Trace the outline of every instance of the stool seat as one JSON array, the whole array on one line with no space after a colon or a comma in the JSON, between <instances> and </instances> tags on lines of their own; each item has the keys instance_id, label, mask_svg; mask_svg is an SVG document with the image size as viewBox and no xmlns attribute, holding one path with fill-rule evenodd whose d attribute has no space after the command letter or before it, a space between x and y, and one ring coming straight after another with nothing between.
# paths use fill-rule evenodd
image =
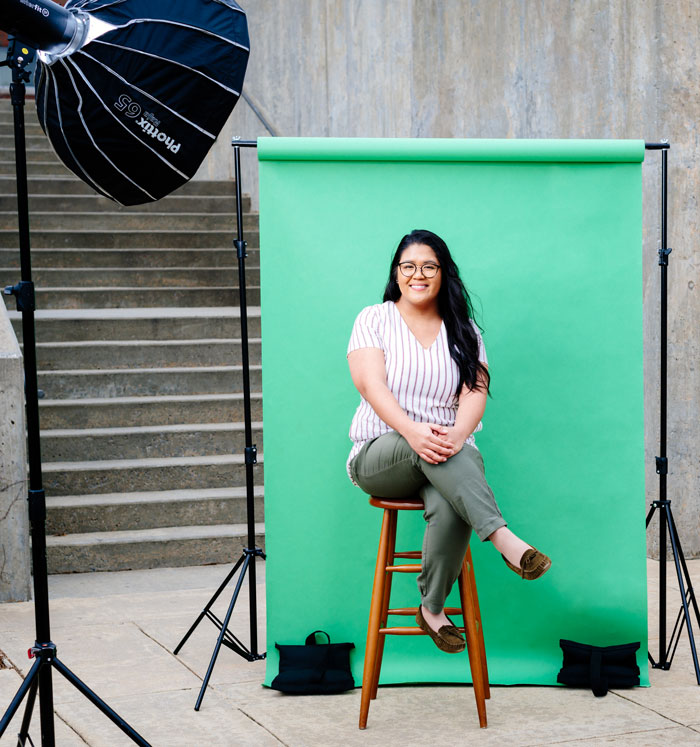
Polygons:
<instances>
[{"instance_id":1,"label":"stool seat","mask_svg":"<svg viewBox=\"0 0 700 747\"><path fill-rule=\"evenodd\" d=\"M379 508L395 510L424 510L424 503L419 497L397 498L383 498L371 496L368 502L373 506Z\"/></svg>"},{"instance_id":2,"label":"stool seat","mask_svg":"<svg viewBox=\"0 0 700 747\"><path fill-rule=\"evenodd\" d=\"M368 502L373 506L384 510L371 602L364 666L359 728L366 729L370 701L376 698L386 635L427 635L420 627L406 626L387 627L388 615L416 616L418 607L405 607L390 609L391 584L393 573L421 572L422 566L418 563L394 565L395 558L420 559L423 554L419 551L397 552L395 547L398 512L402 510L424 510L424 503L418 496L404 498L386 498L371 496ZM458 629L465 633L469 661L480 726L484 729L487 725L485 701L490 695L484 640L471 552L468 546L458 580L461 603L460 608L445 608L446 615L463 615L464 625Z\"/></svg>"}]
</instances>

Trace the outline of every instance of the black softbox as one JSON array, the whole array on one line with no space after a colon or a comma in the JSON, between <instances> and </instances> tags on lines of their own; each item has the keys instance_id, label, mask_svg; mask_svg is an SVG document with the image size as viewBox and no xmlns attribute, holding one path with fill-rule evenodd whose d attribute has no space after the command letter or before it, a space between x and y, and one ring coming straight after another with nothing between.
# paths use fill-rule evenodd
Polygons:
<instances>
[{"instance_id":1,"label":"black softbox","mask_svg":"<svg viewBox=\"0 0 700 747\"><path fill-rule=\"evenodd\" d=\"M69 0L65 10L88 19L89 31L79 49L60 56L40 51L37 72L36 98L39 120L59 157L74 173L100 193L126 206L159 200L193 177L240 97L249 54L249 42L246 16L234 0Z\"/></svg>"}]
</instances>

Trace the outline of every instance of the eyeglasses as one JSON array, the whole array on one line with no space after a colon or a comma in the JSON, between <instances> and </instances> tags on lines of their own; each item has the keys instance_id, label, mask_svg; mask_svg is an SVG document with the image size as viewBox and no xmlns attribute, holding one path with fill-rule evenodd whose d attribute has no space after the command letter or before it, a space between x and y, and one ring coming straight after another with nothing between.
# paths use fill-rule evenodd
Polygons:
<instances>
[{"instance_id":1,"label":"eyeglasses","mask_svg":"<svg viewBox=\"0 0 700 747\"><path fill-rule=\"evenodd\" d=\"M403 262L398 264L401 274L405 277L411 277L415 275L418 270L420 270L422 275L427 278L431 278L435 277L440 267L437 263L426 263L419 266L411 262Z\"/></svg>"}]
</instances>

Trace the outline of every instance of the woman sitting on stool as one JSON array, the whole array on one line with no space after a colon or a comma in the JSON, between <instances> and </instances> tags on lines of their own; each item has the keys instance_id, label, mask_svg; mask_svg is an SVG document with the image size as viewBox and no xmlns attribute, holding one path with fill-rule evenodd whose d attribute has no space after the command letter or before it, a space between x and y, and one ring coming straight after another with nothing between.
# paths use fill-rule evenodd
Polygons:
<instances>
[{"instance_id":1,"label":"woman sitting on stool","mask_svg":"<svg viewBox=\"0 0 700 747\"><path fill-rule=\"evenodd\" d=\"M391 499L419 495L425 504L426 527L422 552L422 571L417 579L422 601L415 619L441 650L454 653L464 650L464 639L444 612L444 603L459 573L473 527L481 541L490 540L509 567L525 579L537 579L551 567L551 560L509 531L484 476L483 460L472 435L481 429L490 380L481 334L474 322L470 299L444 240L428 230L415 230L402 238L392 261L383 303L364 308L355 321L347 353L352 379L362 398L351 424L350 437L355 443L348 459L348 472L353 482L368 494Z\"/></svg>"}]
</instances>

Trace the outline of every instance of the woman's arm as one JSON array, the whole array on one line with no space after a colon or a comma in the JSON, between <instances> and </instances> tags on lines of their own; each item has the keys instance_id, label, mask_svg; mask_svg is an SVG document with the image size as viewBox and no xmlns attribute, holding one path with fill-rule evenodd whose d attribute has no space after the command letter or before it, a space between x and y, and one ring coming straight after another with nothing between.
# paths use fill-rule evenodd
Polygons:
<instances>
[{"instance_id":1,"label":"woman's arm","mask_svg":"<svg viewBox=\"0 0 700 747\"><path fill-rule=\"evenodd\" d=\"M447 435L453 447L452 455L459 452L467 439L475 430L484 414L487 398L487 390L484 376L480 373L477 387L471 390L464 385L458 400L458 408L454 426L448 429Z\"/></svg>"},{"instance_id":2,"label":"woman's arm","mask_svg":"<svg viewBox=\"0 0 700 747\"><path fill-rule=\"evenodd\" d=\"M410 419L387 386L384 353L379 348L360 348L349 353L348 359L352 380L359 392L383 421L390 427L402 435L417 454L427 462L434 464L445 461L454 451L454 444L445 437L449 429L435 424L418 423Z\"/></svg>"}]
</instances>

